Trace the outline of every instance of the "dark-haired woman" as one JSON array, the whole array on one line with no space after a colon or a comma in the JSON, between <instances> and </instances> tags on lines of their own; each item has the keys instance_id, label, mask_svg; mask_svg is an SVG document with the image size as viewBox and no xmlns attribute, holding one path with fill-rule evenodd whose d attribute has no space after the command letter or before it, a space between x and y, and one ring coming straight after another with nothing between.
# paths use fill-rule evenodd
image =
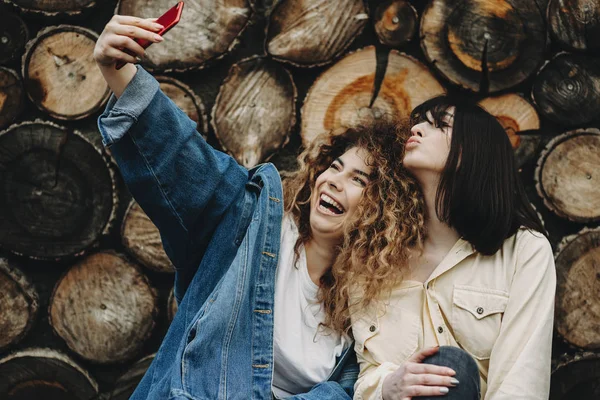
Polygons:
<instances>
[{"instance_id":1,"label":"dark-haired woman","mask_svg":"<svg viewBox=\"0 0 600 400\"><path fill-rule=\"evenodd\" d=\"M332 329L330 314L336 297L330 269L335 260L364 221L376 221L383 226L392 226L407 216L418 217L418 189L397 158L405 141L394 124L345 130L314 144L302 154L300 168L282 184L277 170L269 163L247 171L230 157L210 147L196 130L196 126L159 88L158 82L148 73L130 64L116 71L115 61L136 62L123 48L141 57L144 51L132 38L140 38L156 42L162 41L154 32L160 28L154 21L115 15L101 34L93 56L114 93L98 123L105 145L110 146L129 190L160 231L166 251L176 268L175 295L180 307L155 358L131 399L188 400L293 398L298 399L350 399L358 372L350 339L343 329ZM420 230L415 227L409 231L394 231L386 240L376 241L359 259L370 262L404 251L402 243L419 241Z\"/></svg>"},{"instance_id":2,"label":"dark-haired woman","mask_svg":"<svg viewBox=\"0 0 600 400\"><path fill-rule=\"evenodd\" d=\"M484 399L489 400L548 399L554 298L556 281L552 250L539 219L528 201L515 166L512 149L506 134L495 118L476 105L443 96L426 102L413 111L412 135L405 145L404 165L419 182L425 201L425 239L422 246L415 246L408 261L396 267L396 274L376 301L365 302L364 293L381 284L378 279L389 271L366 271L360 268L352 275L341 269L332 271L342 286L345 281L364 283L351 299L352 327L361 372L355 388L355 399L401 400L439 396L454 399Z\"/></svg>"}]
</instances>

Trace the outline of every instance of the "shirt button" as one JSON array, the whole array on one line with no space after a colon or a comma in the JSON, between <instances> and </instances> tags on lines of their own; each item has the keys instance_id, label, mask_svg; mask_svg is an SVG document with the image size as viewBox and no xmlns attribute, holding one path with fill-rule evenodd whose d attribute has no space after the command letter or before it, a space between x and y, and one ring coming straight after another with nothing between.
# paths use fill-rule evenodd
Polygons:
<instances>
[{"instance_id":1,"label":"shirt button","mask_svg":"<svg viewBox=\"0 0 600 400\"><path fill-rule=\"evenodd\" d=\"M477 313L481 315L482 313L483 315L484 309L482 307L478 307L476 311Z\"/></svg>"},{"instance_id":2,"label":"shirt button","mask_svg":"<svg viewBox=\"0 0 600 400\"><path fill-rule=\"evenodd\" d=\"M369 329L371 331L369 332L374 332L376 329L377 328L373 325L371 325Z\"/></svg>"},{"instance_id":3,"label":"shirt button","mask_svg":"<svg viewBox=\"0 0 600 400\"><path fill-rule=\"evenodd\" d=\"M438 329L438 331L440 334L443 333L444 330L442 326L439 326Z\"/></svg>"}]
</instances>

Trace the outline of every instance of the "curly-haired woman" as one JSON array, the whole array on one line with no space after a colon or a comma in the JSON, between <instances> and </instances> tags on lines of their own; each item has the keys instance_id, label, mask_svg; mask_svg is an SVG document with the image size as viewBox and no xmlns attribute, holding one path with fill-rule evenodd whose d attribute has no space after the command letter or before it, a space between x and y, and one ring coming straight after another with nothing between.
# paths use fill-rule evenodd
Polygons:
<instances>
[{"instance_id":1,"label":"curly-haired woman","mask_svg":"<svg viewBox=\"0 0 600 400\"><path fill-rule=\"evenodd\" d=\"M425 102L413 111L412 135L405 145L404 165L417 179L425 199L425 238L422 245L413 247L409 257L392 266L382 263L369 264L355 258L370 243L359 234L354 240L359 246L344 246L333 268L335 283L331 291L351 298L349 303L338 299L334 316L342 314L348 303L352 314L352 328L361 373L356 385L355 399L404 400L414 398L423 399L444 396L451 399L522 400L547 400L549 389L554 297L556 280L552 250L540 220L529 203L516 168L512 148L503 128L493 116L469 101L443 96ZM412 229L414 221L408 221L407 229ZM351 288L358 281L361 288Z\"/></svg>"},{"instance_id":2,"label":"curly-haired woman","mask_svg":"<svg viewBox=\"0 0 600 400\"><path fill-rule=\"evenodd\" d=\"M371 265L379 259L386 262L408 248L396 244L420 242L419 226L397 231L403 215L422 222L417 186L400 166L399 154L405 142L394 124L344 130L317 143L303 153L300 168L282 184L277 170L270 163L248 170L238 165L232 158L211 148L195 130L196 125L162 93L156 80L147 72L130 64L117 71L115 61L136 61L123 51L124 47L140 57L144 52L132 38L161 41L154 33L160 28L154 21L116 15L106 26L97 43L93 56L114 93L98 123L105 145L110 146L130 192L159 229L165 249L176 269L175 294L180 307L149 369L131 399L269 399L273 396L303 399L342 399L351 396L358 371L350 339L343 329L331 329L337 295L330 268L344 247L353 245L352 238L359 237L362 249L355 259ZM363 228L375 231L372 243L365 243Z\"/></svg>"}]
</instances>

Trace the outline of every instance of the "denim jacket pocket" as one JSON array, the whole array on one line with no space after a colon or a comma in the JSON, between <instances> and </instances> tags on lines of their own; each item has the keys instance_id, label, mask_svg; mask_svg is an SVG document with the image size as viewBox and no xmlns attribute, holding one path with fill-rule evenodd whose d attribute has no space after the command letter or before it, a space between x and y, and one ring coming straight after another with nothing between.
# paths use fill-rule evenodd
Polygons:
<instances>
[{"instance_id":1,"label":"denim jacket pocket","mask_svg":"<svg viewBox=\"0 0 600 400\"><path fill-rule=\"evenodd\" d=\"M369 354L377 363L392 362L399 365L406 361L418 348L420 323L419 317L407 310L393 305L380 306L380 311L373 315L365 316L353 323L353 331L356 342L356 351L361 353L368 349Z\"/></svg>"},{"instance_id":2,"label":"denim jacket pocket","mask_svg":"<svg viewBox=\"0 0 600 400\"><path fill-rule=\"evenodd\" d=\"M454 285L453 300L451 322L457 343L478 360L485 360L489 359L493 346L500 332L502 317L507 305L509 297L507 292L500 290L475 287L463 285Z\"/></svg>"}]
</instances>

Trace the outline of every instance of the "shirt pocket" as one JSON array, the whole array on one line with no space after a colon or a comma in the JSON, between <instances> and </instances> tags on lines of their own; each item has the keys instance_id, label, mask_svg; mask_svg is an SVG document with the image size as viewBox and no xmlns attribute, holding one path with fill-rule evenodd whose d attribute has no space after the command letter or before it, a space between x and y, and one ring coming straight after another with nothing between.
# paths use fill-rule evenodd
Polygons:
<instances>
[{"instance_id":1,"label":"shirt pocket","mask_svg":"<svg viewBox=\"0 0 600 400\"><path fill-rule=\"evenodd\" d=\"M387 305L384 311L364 316L353 323L352 329L355 340L355 349L358 354L367 351L376 363L392 362L399 365L406 361L417 349L419 341L420 321L419 316L397 306Z\"/></svg>"},{"instance_id":2,"label":"shirt pocket","mask_svg":"<svg viewBox=\"0 0 600 400\"><path fill-rule=\"evenodd\" d=\"M461 285L454 285L451 323L457 343L478 360L486 360L490 358L490 354L499 334L503 315L507 305L509 297L506 291Z\"/></svg>"}]
</instances>

